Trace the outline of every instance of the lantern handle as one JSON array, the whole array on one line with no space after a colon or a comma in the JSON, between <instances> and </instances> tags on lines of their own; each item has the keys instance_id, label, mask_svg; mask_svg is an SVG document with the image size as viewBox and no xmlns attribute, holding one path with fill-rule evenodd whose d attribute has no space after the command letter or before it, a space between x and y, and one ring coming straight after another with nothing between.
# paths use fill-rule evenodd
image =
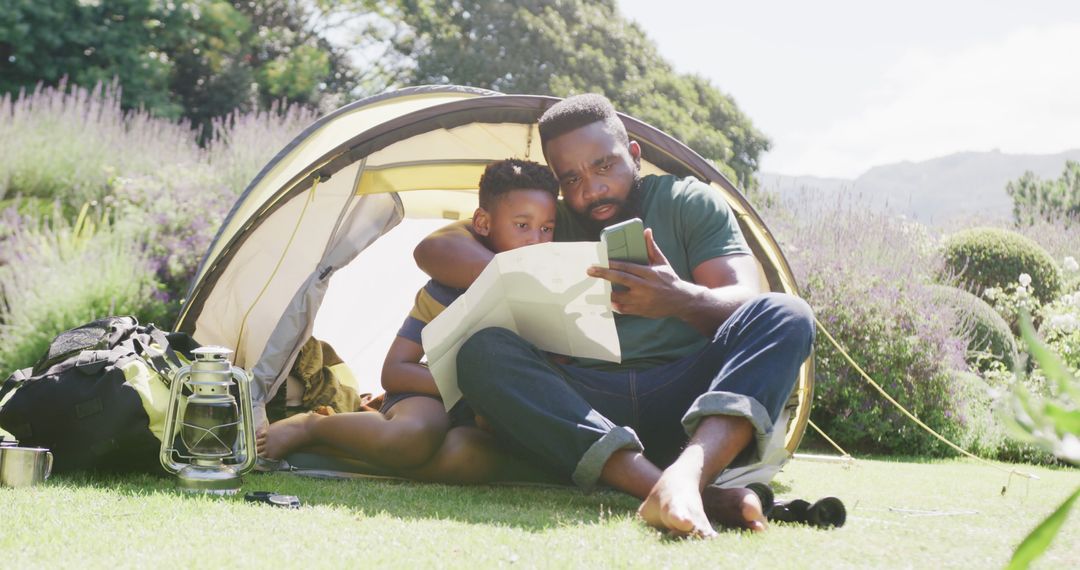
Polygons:
<instances>
[{"instance_id":1,"label":"lantern handle","mask_svg":"<svg viewBox=\"0 0 1080 570\"><path fill-rule=\"evenodd\" d=\"M173 443L175 439L177 414L180 402L180 393L186 376L190 376L191 366L187 365L177 370L172 379L165 423L159 457L162 467L171 474L176 474L185 466L174 460L174 452Z\"/></svg>"},{"instance_id":2,"label":"lantern handle","mask_svg":"<svg viewBox=\"0 0 1080 570\"><path fill-rule=\"evenodd\" d=\"M243 461L235 468L240 475L245 474L253 468L257 459L257 452L255 438L251 395L250 388L251 379L245 371L241 368L233 366L231 371L234 380L238 386L241 403L241 424L244 434L244 452Z\"/></svg>"}]
</instances>

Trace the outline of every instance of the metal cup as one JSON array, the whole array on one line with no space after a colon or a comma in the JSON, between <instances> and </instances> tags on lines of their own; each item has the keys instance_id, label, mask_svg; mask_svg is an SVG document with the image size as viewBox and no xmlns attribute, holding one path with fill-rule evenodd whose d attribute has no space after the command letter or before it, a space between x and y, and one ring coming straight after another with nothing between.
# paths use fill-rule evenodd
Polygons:
<instances>
[{"instance_id":1,"label":"metal cup","mask_svg":"<svg viewBox=\"0 0 1080 570\"><path fill-rule=\"evenodd\" d=\"M53 464L53 455L48 449L23 447L5 447L0 448L0 486L17 487L33 486L43 482L50 476Z\"/></svg>"}]
</instances>

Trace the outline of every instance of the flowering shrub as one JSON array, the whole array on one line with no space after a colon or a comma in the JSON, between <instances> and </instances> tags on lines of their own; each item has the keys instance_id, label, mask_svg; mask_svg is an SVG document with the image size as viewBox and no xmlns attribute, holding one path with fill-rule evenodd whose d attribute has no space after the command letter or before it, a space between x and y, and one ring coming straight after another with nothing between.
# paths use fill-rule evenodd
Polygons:
<instances>
[{"instance_id":1,"label":"flowering shrub","mask_svg":"<svg viewBox=\"0 0 1080 570\"><path fill-rule=\"evenodd\" d=\"M207 159L215 174L215 180L236 195L243 191L258 172L289 142L317 119L317 114L309 109L297 106L281 107L275 104L269 110L231 114L213 121L213 135L207 147Z\"/></svg>"},{"instance_id":2,"label":"flowering shrub","mask_svg":"<svg viewBox=\"0 0 1080 570\"><path fill-rule=\"evenodd\" d=\"M799 280L803 294L827 330L840 341L855 360L894 397L931 427L961 444L992 449L999 438L983 429L990 423L987 384L978 377L957 375L968 368L964 361L967 339L954 334L958 324L955 311L939 302L931 284L942 263L933 241L924 227L867 210L856 202L830 205L809 201L800 204L798 218L783 210L765 214ZM815 400L811 419L843 446L857 450L904 454L945 453L947 448L904 416L868 385L821 333L815 343Z\"/></svg>"},{"instance_id":3,"label":"flowering shrub","mask_svg":"<svg viewBox=\"0 0 1080 570\"><path fill-rule=\"evenodd\" d=\"M1067 291L1071 290L1043 306L1033 295L1031 277L1026 274L1021 274L1015 286L1001 289L991 288L984 293L999 313L1013 324L1014 330L1019 331L1019 323L1022 315L1031 315L1033 320L1048 346L1059 355L1074 372L1080 371L1080 290L1076 290L1075 282L1080 281L1080 266L1074 258L1066 256L1062 264L1063 276ZM1032 372L1032 378L1039 378L1042 374L1037 370Z\"/></svg>"},{"instance_id":4,"label":"flowering shrub","mask_svg":"<svg viewBox=\"0 0 1080 570\"><path fill-rule=\"evenodd\" d=\"M960 337L968 339L966 361L974 368L985 371L996 365L1002 365L1008 370L1012 370L1019 360L1017 344L1009 325L995 309L984 301L962 289L941 285L931 287L939 304L954 309L958 318L957 328L953 331Z\"/></svg>"},{"instance_id":5,"label":"flowering shrub","mask_svg":"<svg viewBox=\"0 0 1080 570\"><path fill-rule=\"evenodd\" d=\"M178 177L165 181L146 176L134 178L119 178L114 183L115 188L110 203L115 209L117 231L129 236L132 241L142 244L147 260L147 269L161 286L156 298L164 307L165 321L159 323L164 327L171 326L179 309L182 298L197 267L234 199L231 189L200 184L188 178Z\"/></svg>"},{"instance_id":6,"label":"flowering shrub","mask_svg":"<svg viewBox=\"0 0 1080 570\"><path fill-rule=\"evenodd\" d=\"M162 317L161 305L154 300L157 289L144 252L139 244L131 241L123 233L115 231L105 219L93 219L85 208L73 224L58 213L44 221L18 216L12 209L5 212L4 225L10 232L4 242L0 270L0 327L0 369L7 372L33 364L56 334L104 315L129 314L137 316L141 322L156 321Z\"/></svg>"},{"instance_id":7,"label":"flowering shrub","mask_svg":"<svg viewBox=\"0 0 1080 570\"><path fill-rule=\"evenodd\" d=\"M19 196L0 218L0 365L5 371L32 364L49 340L67 328L110 314L131 314L164 327L171 326L195 270L236 197L266 162L315 118L312 112L294 108L231 115L214 123L214 133L205 149L196 145L196 134L185 124L119 110L119 90L107 86L89 90L61 85L57 88L41 88L20 98L0 98L0 195ZM85 204L91 204L77 222L69 222ZM40 222L37 213L45 204L49 219ZM87 230L90 211L96 212L92 233Z\"/></svg>"},{"instance_id":8,"label":"flowering shrub","mask_svg":"<svg viewBox=\"0 0 1080 570\"><path fill-rule=\"evenodd\" d=\"M1040 309L1041 324L1039 331L1047 345L1060 356L1062 360L1076 375L1080 375L1080 290L1073 289L1073 292L1063 295ZM1066 257L1062 266L1068 283L1080 282L1080 267L1074 258Z\"/></svg>"},{"instance_id":9,"label":"flowering shrub","mask_svg":"<svg viewBox=\"0 0 1080 570\"><path fill-rule=\"evenodd\" d=\"M1066 293L1080 291L1080 264L1073 256L1065 256L1062 263L1063 273L1063 278L1064 282L1063 289Z\"/></svg>"},{"instance_id":10,"label":"flowering shrub","mask_svg":"<svg viewBox=\"0 0 1080 570\"><path fill-rule=\"evenodd\" d=\"M99 85L92 89L62 84L57 87L41 87L21 98L10 95L0 96L0 195L43 198L50 206L55 199L63 205L68 215L74 215L82 204L99 200L108 194L114 176L153 175L163 164L186 165L205 162L205 153L198 146L187 125L156 118L144 112L122 112L120 105L120 90L114 85Z\"/></svg>"},{"instance_id":11,"label":"flowering shrub","mask_svg":"<svg viewBox=\"0 0 1080 570\"><path fill-rule=\"evenodd\" d=\"M1033 290L1031 276L1026 273L1021 273L1015 283L1001 287L989 287L983 293L984 297L991 303L994 308L1010 325L1015 333L1019 332L1019 320L1021 314L1035 314L1041 305Z\"/></svg>"}]
</instances>

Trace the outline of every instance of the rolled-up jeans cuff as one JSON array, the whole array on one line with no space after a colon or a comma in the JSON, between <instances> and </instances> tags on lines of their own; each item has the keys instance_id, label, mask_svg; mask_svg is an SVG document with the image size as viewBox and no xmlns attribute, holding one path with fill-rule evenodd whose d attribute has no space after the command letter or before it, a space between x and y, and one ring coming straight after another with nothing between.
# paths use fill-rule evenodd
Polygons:
<instances>
[{"instance_id":1,"label":"rolled-up jeans cuff","mask_svg":"<svg viewBox=\"0 0 1080 570\"><path fill-rule=\"evenodd\" d=\"M765 449L773 429L773 422L764 406L754 398L740 394L719 391L705 393L697 398L682 419L682 424L688 436L692 437L702 419L709 416L722 415L744 417L751 423L755 431L756 444L750 455L745 458L751 462L761 461L761 451Z\"/></svg>"},{"instance_id":2,"label":"rolled-up jeans cuff","mask_svg":"<svg viewBox=\"0 0 1080 570\"><path fill-rule=\"evenodd\" d=\"M592 489L600 477L602 469L612 454L619 450L630 449L639 451L643 450L643 446L635 432L631 428L619 426L613 428L598 440L587 450L578 463L572 475L573 482L584 489Z\"/></svg>"}]
</instances>

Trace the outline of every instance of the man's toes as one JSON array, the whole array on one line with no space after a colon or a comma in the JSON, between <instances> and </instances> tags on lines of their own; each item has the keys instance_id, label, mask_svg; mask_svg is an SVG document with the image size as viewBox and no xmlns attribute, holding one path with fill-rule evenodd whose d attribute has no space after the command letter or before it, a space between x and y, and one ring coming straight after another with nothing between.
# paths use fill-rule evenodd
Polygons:
<instances>
[{"instance_id":1,"label":"man's toes","mask_svg":"<svg viewBox=\"0 0 1080 570\"><path fill-rule=\"evenodd\" d=\"M691 534L695 534L698 528L693 519L683 513L668 513L662 517L663 526L668 529L682 535Z\"/></svg>"},{"instance_id":2,"label":"man's toes","mask_svg":"<svg viewBox=\"0 0 1080 570\"><path fill-rule=\"evenodd\" d=\"M705 525L704 527L698 527L695 532L696 536L700 538L714 538L720 535L709 525Z\"/></svg>"}]
</instances>

